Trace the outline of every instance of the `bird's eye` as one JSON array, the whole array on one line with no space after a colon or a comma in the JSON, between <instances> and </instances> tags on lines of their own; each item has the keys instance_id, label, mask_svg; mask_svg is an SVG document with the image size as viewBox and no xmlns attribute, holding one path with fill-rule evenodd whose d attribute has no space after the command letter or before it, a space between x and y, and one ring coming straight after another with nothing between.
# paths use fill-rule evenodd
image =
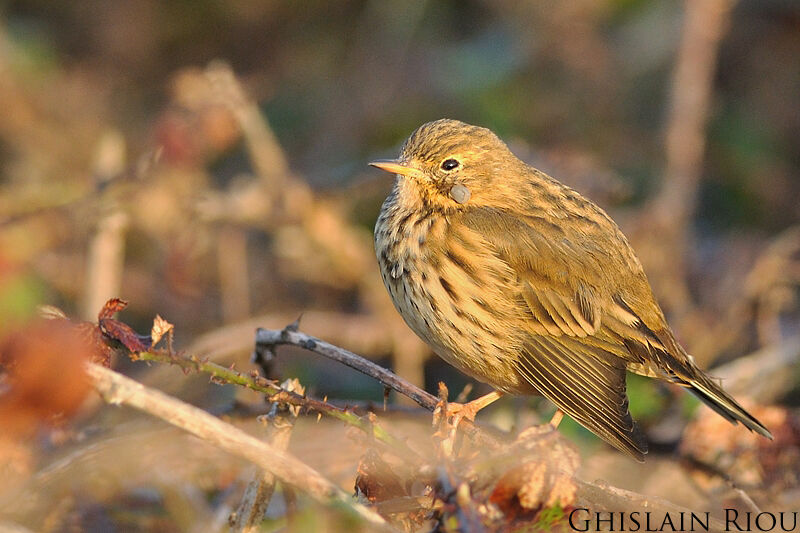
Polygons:
<instances>
[{"instance_id":1,"label":"bird's eye","mask_svg":"<svg viewBox=\"0 0 800 533\"><path fill-rule=\"evenodd\" d=\"M459 161L455 159L450 158L442 162L441 167L444 171L449 171L453 170L459 166Z\"/></svg>"}]
</instances>

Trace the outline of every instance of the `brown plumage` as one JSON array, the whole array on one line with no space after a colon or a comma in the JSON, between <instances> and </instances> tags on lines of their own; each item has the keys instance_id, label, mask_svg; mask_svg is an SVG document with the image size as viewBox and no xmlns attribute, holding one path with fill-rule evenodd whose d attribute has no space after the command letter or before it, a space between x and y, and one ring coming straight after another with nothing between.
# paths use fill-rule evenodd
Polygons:
<instances>
[{"instance_id":1,"label":"brown plumage","mask_svg":"<svg viewBox=\"0 0 800 533\"><path fill-rule=\"evenodd\" d=\"M398 174L394 189L384 203L375 228L375 247L383 279L396 307L413 331L449 364L505 393L543 395L592 432L640 461L647 450L645 438L629 414L625 373L629 371L686 386L721 415L771 439L769 431L697 367L675 338L655 300L640 263L620 229L603 210L573 190L517 159L491 130L445 119L421 125L406 141L398 160L372 163L379 168Z\"/></svg>"}]
</instances>

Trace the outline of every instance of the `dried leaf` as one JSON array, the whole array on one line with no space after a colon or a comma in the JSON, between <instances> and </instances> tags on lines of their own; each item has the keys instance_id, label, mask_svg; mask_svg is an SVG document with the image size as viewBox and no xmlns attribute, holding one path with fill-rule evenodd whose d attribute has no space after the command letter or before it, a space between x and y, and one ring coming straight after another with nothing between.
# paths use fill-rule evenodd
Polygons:
<instances>
[{"instance_id":1,"label":"dried leaf","mask_svg":"<svg viewBox=\"0 0 800 533\"><path fill-rule=\"evenodd\" d=\"M356 492L364 496L369 502L374 503L408 495L400 478L393 469L374 449L370 448L359 463L355 485Z\"/></svg>"},{"instance_id":2,"label":"dried leaf","mask_svg":"<svg viewBox=\"0 0 800 533\"><path fill-rule=\"evenodd\" d=\"M98 325L101 331L109 338L117 341L127 348L130 352L137 353L149 350L152 345L149 338L140 336L128 325L116 319L105 318L100 320Z\"/></svg>"},{"instance_id":3,"label":"dried leaf","mask_svg":"<svg viewBox=\"0 0 800 533\"><path fill-rule=\"evenodd\" d=\"M280 385L283 390L301 395L305 395L305 388L300 382L297 378L291 378L286 380ZM301 406L297 405L289 405L289 410L295 418L300 415Z\"/></svg>"},{"instance_id":4,"label":"dried leaf","mask_svg":"<svg viewBox=\"0 0 800 533\"><path fill-rule=\"evenodd\" d=\"M516 462L504 463L505 472L501 473L489 499L496 505L512 520L520 515L531 516L542 509L557 506L564 508L574 504L577 488L573 480L573 476L579 465L579 456L575 450L548 426L537 426L524 430L506 452L510 458L516 458Z\"/></svg>"},{"instance_id":5,"label":"dried leaf","mask_svg":"<svg viewBox=\"0 0 800 533\"><path fill-rule=\"evenodd\" d=\"M151 337L153 346L157 344L165 334L171 334L174 329L174 325L163 319L160 315L156 315L151 330Z\"/></svg>"},{"instance_id":6,"label":"dried leaf","mask_svg":"<svg viewBox=\"0 0 800 533\"><path fill-rule=\"evenodd\" d=\"M698 463L706 466L717 472L723 472L738 485L756 487L776 493L785 493L800 489L800 417L785 408L777 406L751 406L744 400L744 407L771 429L775 440L770 441L755 433L743 430L741 426L731 424L710 410L702 410L694 420L685 429L680 448L682 455L690 457ZM721 487L724 480L719 476L714 476Z\"/></svg>"},{"instance_id":7,"label":"dried leaf","mask_svg":"<svg viewBox=\"0 0 800 533\"><path fill-rule=\"evenodd\" d=\"M116 313L122 310L128 306L128 302L118 298L112 298L106 302L101 310L98 315L98 322L102 321L102 320L111 318Z\"/></svg>"}]
</instances>

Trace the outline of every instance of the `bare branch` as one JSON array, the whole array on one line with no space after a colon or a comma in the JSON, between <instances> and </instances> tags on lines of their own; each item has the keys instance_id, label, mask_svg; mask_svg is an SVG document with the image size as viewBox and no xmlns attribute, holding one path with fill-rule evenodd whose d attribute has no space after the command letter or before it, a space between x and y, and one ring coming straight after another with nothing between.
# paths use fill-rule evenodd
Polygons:
<instances>
[{"instance_id":1,"label":"bare branch","mask_svg":"<svg viewBox=\"0 0 800 533\"><path fill-rule=\"evenodd\" d=\"M261 178L272 188L278 190L285 182L289 174L289 165L286 157L277 139L257 105L248 96L236 77L230 65L222 61L214 61L209 64L205 73L214 90L219 101L229 107L238 121L248 145L248 151L253 161L253 165Z\"/></svg>"},{"instance_id":2,"label":"bare branch","mask_svg":"<svg viewBox=\"0 0 800 533\"><path fill-rule=\"evenodd\" d=\"M352 352L313 337L301 332L288 330L274 330L258 329L256 335L256 350L269 349L277 345L287 344L301 347L330 359L341 363L377 380L381 383L410 398L423 407L431 411L435 409L439 401L437 397L412 384L388 370Z\"/></svg>"},{"instance_id":3,"label":"bare branch","mask_svg":"<svg viewBox=\"0 0 800 533\"><path fill-rule=\"evenodd\" d=\"M800 335L794 335L785 339L780 342L763 348L757 351L711 370L712 374L722 379L727 390L734 395L739 394L746 395L759 403L770 403L775 401L792 388L795 382L791 369L795 368L800 357Z\"/></svg>"},{"instance_id":4,"label":"bare branch","mask_svg":"<svg viewBox=\"0 0 800 533\"><path fill-rule=\"evenodd\" d=\"M237 509L231 516L231 530L235 533L253 533L260 531L258 527L266 512L275 489L277 479L272 473L259 470L254 473L252 480L247 485L241 502ZM269 444L282 451L287 451L294 423L294 418L273 413L270 417L270 427ZM278 404L273 404L273 409L277 410Z\"/></svg>"}]
</instances>

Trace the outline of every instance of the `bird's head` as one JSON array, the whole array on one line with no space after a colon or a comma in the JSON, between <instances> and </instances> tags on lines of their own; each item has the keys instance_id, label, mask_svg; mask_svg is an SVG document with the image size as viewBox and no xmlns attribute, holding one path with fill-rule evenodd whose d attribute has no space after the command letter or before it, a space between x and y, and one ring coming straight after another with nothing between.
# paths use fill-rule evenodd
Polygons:
<instances>
[{"instance_id":1,"label":"bird's head","mask_svg":"<svg viewBox=\"0 0 800 533\"><path fill-rule=\"evenodd\" d=\"M427 123L418 128L405 142L398 159L374 161L369 165L399 175L398 185L401 190L419 194L420 198L431 207L439 207L447 210L463 208L470 205L487 205L492 189L498 186L506 187L500 180L517 170L516 165L522 164L509 150L503 141L488 129L449 119L443 119Z\"/></svg>"}]
</instances>

